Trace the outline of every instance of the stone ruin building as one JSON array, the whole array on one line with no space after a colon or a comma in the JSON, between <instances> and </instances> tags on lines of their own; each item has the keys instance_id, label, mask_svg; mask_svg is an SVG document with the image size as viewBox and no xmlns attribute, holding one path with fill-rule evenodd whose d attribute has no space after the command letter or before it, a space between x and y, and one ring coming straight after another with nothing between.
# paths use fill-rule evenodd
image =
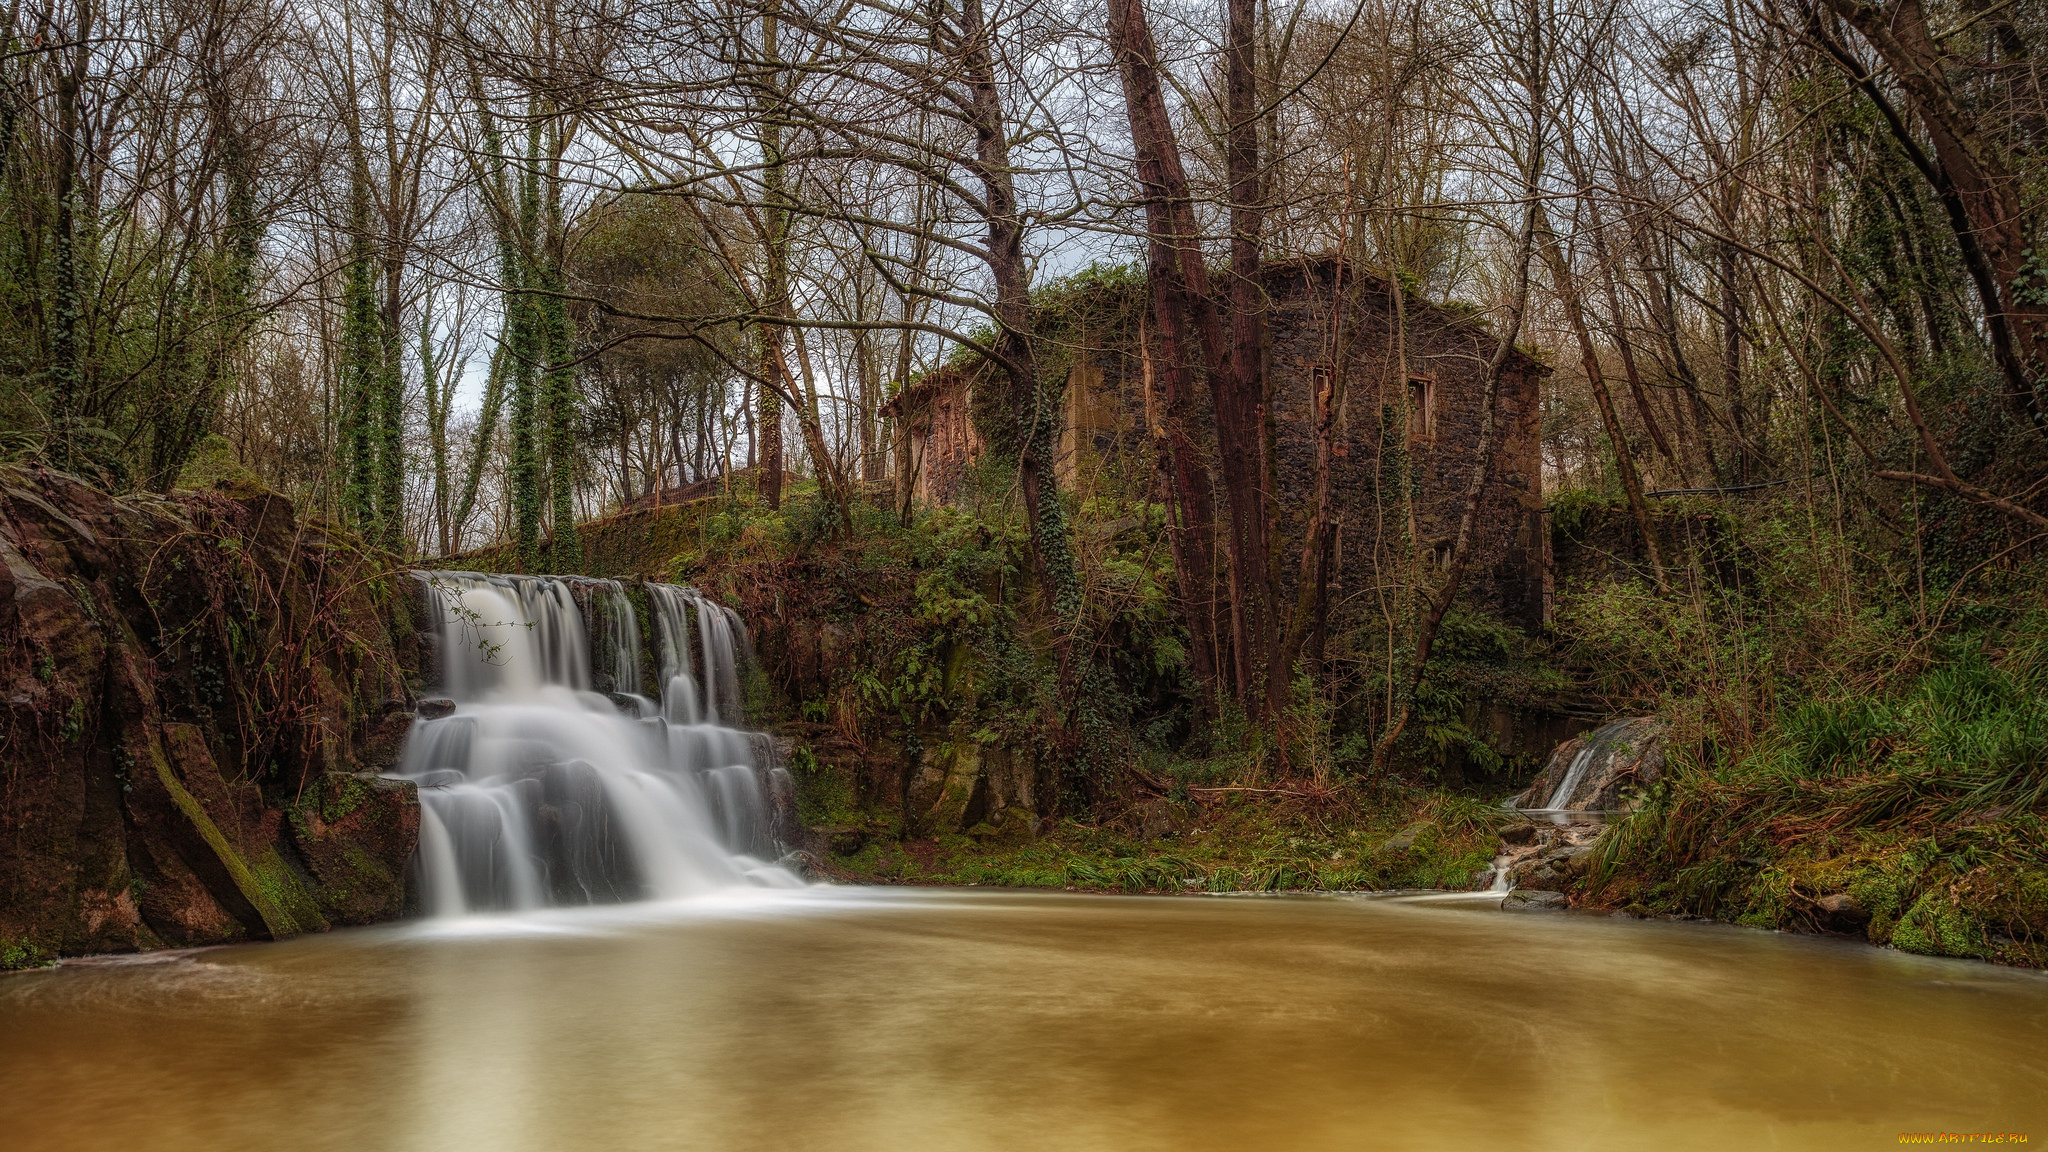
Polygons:
<instances>
[{"instance_id":1,"label":"stone ruin building","mask_svg":"<svg viewBox=\"0 0 2048 1152\"><path fill-rule=\"evenodd\" d=\"M1405 379L1393 344L1394 310L1387 282L1331 257L1269 263L1263 272L1268 300L1268 372L1286 596L1292 599L1302 541L1313 509L1315 394L1340 372L1343 398L1333 424L1332 486L1337 545L1331 592L1332 630L1381 614L1374 593L1410 538L1423 554L1448 565L1481 432L1484 371L1497 337L1476 314L1406 298L1407 356ZM1094 320L1040 323L1042 370L1066 373L1057 467L1062 486L1089 496L1166 499L1150 429L1155 426L1150 342L1144 339L1144 286L1136 280L1106 287ZM1540 382L1549 369L1517 348L1510 356L1500 380L1495 471L1482 499L1463 600L1511 624L1533 629L1548 617L1548 536L1542 496ZM979 366L954 361L910 384L883 411L897 423L897 498L935 505L961 500L975 464L988 449L987 420L1003 418L998 406L976 421ZM1197 435L1211 435L1205 385L1196 384ZM1227 518L1217 478L1219 530Z\"/></svg>"}]
</instances>

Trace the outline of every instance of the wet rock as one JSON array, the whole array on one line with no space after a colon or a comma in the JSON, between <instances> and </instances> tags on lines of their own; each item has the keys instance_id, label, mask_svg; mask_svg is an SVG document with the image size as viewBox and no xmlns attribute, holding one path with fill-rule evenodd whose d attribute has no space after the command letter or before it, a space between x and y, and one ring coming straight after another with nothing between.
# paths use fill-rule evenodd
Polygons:
<instances>
[{"instance_id":1,"label":"wet rock","mask_svg":"<svg viewBox=\"0 0 2048 1152\"><path fill-rule=\"evenodd\" d=\"M1405 827L1382 843L1379 850L1384 853L1405 852L1413 849L1420 837L1432 827L1429 821L1417 821Z\"/></svg>"},{"instance_id":2,"label":"wet rock","mask_svg":"<svg viewBox=\"0 0 2048 1152\"><path fill-rule=\"evenodd\" d=\"M1567 875L1574 875L1584 872L1589 863L1594 848L1589 844L1566 844L1552 847L1538 856L1539 863Z\"/></svg>"},{"instance_id":3,"label":"wet rock","mask_svg":"<svg viewBox=\"0 0 2048 1152\"><path fill-rule=\"evenodd\" d=\"M1841 930L1859 930L1872 919L1871 912L1849 893L1835 893L1821 897L1816 903L1816 907L1831 927Z\"/></svg>"},{"instance_id":4,"label":"wet rock","mask_svg":"<svg viewBox=\"0 0 2048 1152\"><path fill-rule=\"evenodd\" d=\"M453 713L456 706L453 700L445 698L420 699L416 707L417 717L424 719L437 719L445 717Z\"/></svg>"},{"instance_id":5,"label":"wet rock","mask_svg":"<svg viewBox=\"0 0 2048 1152\"><path fill-rule=\"evenodd\" d=\"M343 925L365 924L398 917L405 913L407 865L418 836L421 817L416 786L412 781L393 779L370 773L329 773L291 810L293 839L313 879L315 898L328 922Z\"/></svg>"},{"instance_id":6,"label":"wet rock","mask_svg":"<svg viewBox=\"0 0 2048 1152\"><path fill-rule=\"evenodd\" d=\"M813 853L822 856L848 856L858 853L870 840L868 829L852 826L827 826L808 829Z\"/></svg>"},{"instance_id":7,"label":"wet rock","mask_svg":"<svg viewBox=\"0 0 2048 1152\"><path fill-rule=\"evenodd\" d=\"M1528 845L1534 843L1537 833L1536 825L1528 821L1507 826L1500 832L1500 839L1504 844L1514 846Z\"/></svg>"},{"instance_id":8,"label":"wet rock","mask_svg":"<svg viewBox=\"0 0 2048 1152\"><path fill-rule=\"evenodd\" d=\"M1551 891L1527 891L1517 889L1503 899L1502 910L1514 912L1562 912L1568 908L1568 901L1562 893Z\"/></svg>"},{"instance_id":9,"label":"wet rock","mask_svg":"<svg viewBox=\"0 0 2048 1152\"><path fill-rule=\"evenodd\" d=\"M1569 884L1571 877L1569 872L1555 864L1532 861L1514 869L1511 875L1511 883L1518 889L1526 889L1534 891L1560 891Z\"/></svg>"},{"instance_id":10,"label":"wet rock","mask_svg":"<svg viewBox=\"0 0 2048 1152\"><path fill-rule=\"evenodd\" d=\"M1663 718L1655 715L1618 719L1585 736L1565 741L1554 750L1540 775L1512 803L1519 808L1536 810L1611 811L1625 806L1632 791L1660 780L1664 764L1663 743L1670 725Z\"/></svg>"}]
</instances>

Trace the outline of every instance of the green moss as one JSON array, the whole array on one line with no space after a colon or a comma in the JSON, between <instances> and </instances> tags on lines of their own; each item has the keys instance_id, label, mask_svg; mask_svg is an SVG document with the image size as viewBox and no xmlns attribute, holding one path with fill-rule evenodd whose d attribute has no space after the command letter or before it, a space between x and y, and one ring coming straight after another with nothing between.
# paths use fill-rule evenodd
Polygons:
<instances>
[{"instance_id":1,"label":"green moss","mask_svg":"<svg viewBox=\"0 0 2048 1152\"><path fill-rule=\"evenodd\" d=\"M182 489L222 488L234 492L260 492L267 489L260 478L241 464L232 442L217 432L203 438L195 447L174 487Z\"/></svg>"},{"instance_id":2,"label":"green moss","mask_svg":"<svg viewBox=\"0 0 2048 1152\"><path fill-rule=\"evenodd\" d=\"M0 937L0 971L21 970L52 965L55 961L54 956L42 949L32 938L24 937Z\"/></svg>"},{"instance_id":3,"label":"green moss","mask_svg":"<svg viewBox=\"0 0 2048 1152\"><path fill-rule=\"evenodd\" d=\"M289 917L297 931L326 931L329 926L318 905L297 876L274 849L267 849L251 863L250 875L272 905Z\"/></svg>"},{"instance_id":4,"label":"green moss","mask_svg":"<svg viewBox=\"0 0 2048 1152\"><path fill-rule=\"evenodd\" d=\"M214 853L243 897L254 907L273 937L280 939L306 931L311 925L302 926L287 909L293 901L274 898L271 891L279 886L274 876L267 885L259 879L200 804L181 784L160 751L152 749L156 774L176 805Z\"/></svg>"},{"instance_id":5,"label":"green moss","mask_svg":"<svg viewBox=\"0 0 2048 1152\"><path fill-rule=\"evenodd\" d=\"M370 794L370 788L365 782L346 774L330 773L321 783L318 790L319 812L322 820L330 824L342 821L361 807Z\"/></svg>"},{"instance_id":6,"label":"green moss","mask_svg":"<svg viewBox=\"0 0 2048 1152\"><path fill-rule=\"evenodd\" d=\"M1921 896L1908 910L1891 933L1891 943L1902 950L1926 955L1981 958L1990 954L1988 935L1983 924L1947 892L1929 891Z\"/></svg>"}]
</instances>

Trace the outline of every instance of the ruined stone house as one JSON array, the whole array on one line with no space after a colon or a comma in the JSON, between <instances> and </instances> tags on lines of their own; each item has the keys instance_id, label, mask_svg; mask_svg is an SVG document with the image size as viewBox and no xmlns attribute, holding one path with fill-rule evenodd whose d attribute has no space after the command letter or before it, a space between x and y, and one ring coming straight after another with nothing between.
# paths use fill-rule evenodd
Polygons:
<instances>
[{"instance_id":1,"label":"ruined stone house","mask_svg":"<svg viewBox=\"0 0 2048 1152\"><path fill-rule=\"evenodd\" d=\"M1332 485L1336 543L1331 603L1333 629L1380 612L1372 594L1412 541L1421 556L1448 564L1481 434L1484 372L1496 338L1482 318L1457 308L1405 298L1406 372L1393 339L1396 315L1387 282L1329 257L1269 263L1263 273L1268 301L1268 378L1285 595L1291 600L1314 494L1316 395L1326 388L1339 399L1333 422ZM1142 285L1102 313L1125 318L1042 340L1041 362L1066 373L1057 470L1063 486L1091 495L1165 498L1155 466L1152 344L1146 338ZM1542 513L1539 397L1545 366L1518 349L1510 354L1499 386L1496 465L1481 500L1465 601L1520 627L1536 627L1547 615L1547 536ZM883 413L897 423L897 497L934 505L958 501L973 465L989 449L976 420L976 388L992 375L954 362L918 380L893 399ZM1202 429L1208 429L1205 388L1197 385Z\"/></svg>"}]
</instances>

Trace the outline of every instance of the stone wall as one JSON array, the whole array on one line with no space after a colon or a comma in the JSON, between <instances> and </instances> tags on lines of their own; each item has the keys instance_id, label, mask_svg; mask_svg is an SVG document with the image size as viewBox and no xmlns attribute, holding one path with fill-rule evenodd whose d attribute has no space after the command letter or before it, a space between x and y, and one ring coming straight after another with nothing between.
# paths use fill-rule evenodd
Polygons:
<instances>
[{"instance_id":1,"label":"stone wall","mask_svg":"<svg viewBox=\"0 0 2048 1152\"><path fill-rule=\"evenodd\" d=\"M1332 476L1337 543L1332 601L1341 605L1379 581L1378 567L1405 549L1410 530L1422 556L1449 555L1481 436L1485 368L1496 338L1473 314L1412 299L1405 300L1408 379L1403 379L1392 345L1393 307L1386 282L1322 259L1268 264L1268 379L1276 460L1284 603L1293 602L1301 548L1314 506L1316 391L1334 379L1342 399L1335 417ZM1135 314L1143 312L1142 285L1122 286L1132 299L1106 302L1101 311L1124 321L1054 334L1046 363L1067 363L1057 470L1062 486L1087 497L1106 494L1128 499L1162 498L1151 435L1162 399ZM1494 473L1482 497L1463 598L1511 623L1532 628L1544 620L1545 553L1540 445L1540 379L1549 369L1517 349L1511 354L1500 385ZM962 372L923 383L917 402L936 412L965 406L971 380ZM1197 368L1192 401L1196 428L1210 428L1207 386ZM920 430L925 471L942 476L938 438ZM956 489L922 484L916 497L937 504L955 499ZM1425 415L1410 429L1411 387L1420 389ZM1218 524L1228 516L1219 479Z\"/></svg>"},{"instance_id":2,"label":"stone wall","mask_svg":"<svg viewBox=\"0 0 2048 1152\"><path fill-rule=\"evenodd\" d=\"M411 718L414 604L388 564L345 534L299 520L288 499L232 480L208 491L111 497L59 472L0 467L0 966L19 966L62 955L268 938L395 917L406 909L407 868L419 825L413 786L374 775L394 758Z\"/></svg>"},{"instance_id":3,"label":"stone wall","mask_svg":"<svg viewBox=\"0 0 2048 1152\"><path fill-rule=\"evenodd\" d=\"M1378 562L1408 529L1400 513L1403 464L1413 507L1414 546L1425 556L1449 558L1482 434L1484 374L1496 337L1471 317L1411 299L1406 302L1408 380L1392 353L1393 314L1386 283L1321 260L1269 267L1269 374L1276 442L1283 538L1290 543L1282 567L1291 599L1300 545L1312 511L1315 468L1315 393L1326 376L1340 374L1342 400L1334 419L1332 486L1339 524L1335 601L1344 599L1343 588L1369 588ZM1499 382L1494 476L1482 495L1463 597L1512 623L1530 627L1541 623L1543 573L1539 382L1547 368L1516 351Z\"/></svg>"},{"instance_id":4,"label":"stone wall","mask_svg":"<svg viewBox=\"0 0 2048 1152\"><path fill-rule=\"evenodd\" d=\"M953 503L961 497L970 471L987 448L970 415L970 394L977 372L947 363L912 383L880 409L880 416L895 423L896 457L893 468L897 503L907 499L930 505Z\"/></svg>"}]
</instances>

